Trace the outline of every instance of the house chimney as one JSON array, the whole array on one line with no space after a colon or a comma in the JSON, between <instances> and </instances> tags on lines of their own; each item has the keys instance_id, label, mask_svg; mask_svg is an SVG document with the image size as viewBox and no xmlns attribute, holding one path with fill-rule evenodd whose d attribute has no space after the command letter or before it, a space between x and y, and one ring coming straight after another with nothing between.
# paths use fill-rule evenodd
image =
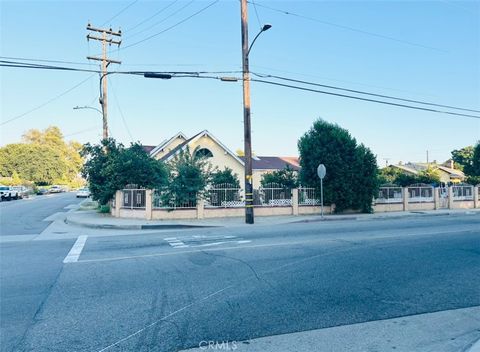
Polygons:
<instances>
[{"instance_id":1,"label":"house chimney","mask_svg":"<svg viewBox=\"0 0 480 352\"><path fill-rule=\"evenodd\" d=\"M453 169L454 169L454 162L451 158L450 160L450 168Z\"/></svg>"}]
</instances>

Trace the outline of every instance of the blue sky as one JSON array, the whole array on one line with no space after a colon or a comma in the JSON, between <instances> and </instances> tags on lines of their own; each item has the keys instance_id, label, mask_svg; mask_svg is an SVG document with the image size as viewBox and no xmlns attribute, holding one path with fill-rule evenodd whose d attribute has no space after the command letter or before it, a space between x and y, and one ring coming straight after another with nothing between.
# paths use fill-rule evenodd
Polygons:
<instances>
[{"instance_id":1,"label":"blue sky","mask_svg":"<svg viewBox=\"0 0 480 352\"><path fill-rule=\"evenodd\" d=\"M474 1L265 1L257 0L258 21L253 6L249 5L250 39L258 32L260 23L270 23L274 26L259 38L250 56L251 71L273 74L365 91L476 109L480 109L480 2ZM374 151L381 166L388 157L391 161L425 161L427 149L431 160L446 160L452 151L480 140L480 120L398 108L252 83L252 108L253 150L260 155L297 155L296 142L317 117L337 123ZM242 84L199 79L181 78L165 81L132 76L111 75L109 83L109 121L112 136L125 143L138 140L145 144L157 144L179 131L191 135L206 128L233 150L243 147ZM86 56L100 53L100 43L86 40L86 23L99 26L133 1L32 1L1 1L1 56L73 61L88 64ZM221 1L182 24L141 44L117 51L113 46L110 57L123 61L117 70L236 71L241 69L240 1ZM26 129L59 125L67 138L87 142L98 142L101 132L101 115L94 110L72 110L75 105L90 105L98 108L98 77L93 76L77 88L37 110L1 127L1 145L17 142ZM48 101L89 77L89 74L1 68L1 120L6 121ZM157 33L207 6L211 1L171 1L138 1L111 22L113 29L123 29L123 47ZM133 30L134 26L169 4L170 8ZM310 17L316 21L273 11L262 6L270 7ZM95 69L95 64L74 66Z\"/></svg>"}]
</instances>

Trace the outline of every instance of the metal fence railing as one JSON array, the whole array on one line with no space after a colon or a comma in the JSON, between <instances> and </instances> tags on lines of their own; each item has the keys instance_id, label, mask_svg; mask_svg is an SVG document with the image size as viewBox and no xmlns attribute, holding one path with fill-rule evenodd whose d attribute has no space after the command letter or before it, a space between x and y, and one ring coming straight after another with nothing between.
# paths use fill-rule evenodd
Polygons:
<instances>
[{"instance_id":1,"label":"metal fence railing","mask_svg":"<svg viewBox=\"0 0 480 352\"><path fill-rule=\"evenodd\" d=\"M227 184L215 184L208 188L205 194L205 207L221 208L225 208L244 207L245 203L242 197L242 189L234 185L225 183Z\"/></svg>"},{"instance_id":2,"label":"metal fence railing","mask_svg":"<svg viewBox=\"0 0 480 352\"><path fill-rule=\"evenodd\" d=\"M299 187L298 191L299 199L298 198L299 205L320 205L321 202L320 197L320 191L316 190L315 188L307 187Z\"/></svg>"},{"instance_id":3,"label":"metal fence railing","mask_svg":"<svg viewBox=\"0 0 480 352\"><path fill-rule=\"evenodd\" d=\"M123 190L122 191L122 208L137 209L145 209L146 191L145 189L125 189Z\"/></svg>"},{"instance_id":4,"label":"metal fence railing","mask_svg":"<svg viewBox=\"0 0 480 352\"><path fill-rule=\"evenodd\" d=\"M197 195L195 192L191 192L181 199L177 199L173 196L169 196L165 190L155 190L152 194L152 207L156 209L189 209L196 208L197 204Z\"/></svg>"},{"instance_id":5,"label":"metal fence railing","mask_svg":"<svg viewBox=\"0 0 480 352\"><path fill-rule=\"evenodd\" d=\"M253 206L292 206L292 191L290 188L284 187L282 185L271 183L273 184L267 184L266 187L261 187L253 192Z\"/></svg>"},{"instance_id":6,"label":"metal fence railing","mask_svg":"<svg viewBox=\"0 0 480 352\"><path fill-rule=\"evenodd\" d=\"M400 187L380 187L379 189L378 196L375 200L376 205L377 204L394 203L399 203L403 202L402 188Z\"/></svg>"},{"instance_id":7,"label":"metal fence railing","mask_svg":"<svg viewBox=\"0 0 480 352\"><path fill-rule=\"evenodd\" d=\"M408 187L409 198L409 202L411 203L428 202L433 202L434 200L434 188L430 186L410 186L412 187Z\"/></svg>"},{"instance_id":8,"label":"metal fence railing","mask_svg":"<svg viewBox=\"0 0 480 352\"><path fill-rule=\"evenodd\" d=\"M470 185L456 185L452 187L453 195L453 199L461 201L462 200L473 200L474 198L474 187Z\"/></svg>"}]
</instances>

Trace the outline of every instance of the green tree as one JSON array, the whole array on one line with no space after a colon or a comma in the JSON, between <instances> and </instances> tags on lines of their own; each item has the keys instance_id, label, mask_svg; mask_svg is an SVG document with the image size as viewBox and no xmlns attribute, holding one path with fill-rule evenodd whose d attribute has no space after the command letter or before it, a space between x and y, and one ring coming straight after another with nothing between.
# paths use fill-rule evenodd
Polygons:
<instances>
[{"instance_id":1,"label":"green tree","mask_svg":"<svg viewBox=\"0 0 480 352\"><path fill-rule=\"evenodd\" d=\"M113 197L116 191L122 189L127 185L134 184L139 188L147 188L151 189L165 187L167 180L167 169L163 163L150 157L137 142L133 144L128 148L124 148L123 144L117 144L114 139L107 139L96 145L87 144L83 147L82 154L87 160L82 170L82 175L88 180L93 199L98 201L101 204L107 204Z\"/></svg>"},{"instance_id":2,"label":"green tree","mask_svg":"<svg viewBox=\"0 0 480 352\"><path fill-rule=\"evenodd\" d=\"M472 165L474 152L474 147L472 146L468 146L458 150L454 150L451 152L452 158L454 162L456 167L461 170L466 172L466 173L470 171L469 169Z\"/></svg>"},{"instance_id":3,"label":"green tree","mask_svg":"<svg viewBox=\"0 0 480 352\"><path fill-rule=\"evenodd\" d=\"M358 146L356 141L347 130L320 119L315 121L311 129L302 136L298 142L301 168L300 177L302 185L319 188L320 181L317 175L317 167L321 162L326 166L327 172L324 182L324 199L326 204L335 204L337 213L349 208L354 208L370 212L373 199L378 189L377 174L378 170L375 158L368 148L362 145Z\"/></svg>"},{"instance_id":4,"label":"green tree","mask_svg":"<svg viewBox=\"0 0 480 352\"><path fill-rule=\"evenodd\" d=\"M397 184L397 179L403 174L402 171L397 168L392 166L388 166L379 170L378 177L378 183L381 187L381 185L393 184Z\"/></svg>"},{"instance_id":5,"label":"green tree","mask_svg":"<svg viewBox=\"0 0 480 352\"><path fill-rule=\"evenodd\" d=\"M234 187L239 188L240 186L240 182L237 174L233 173L233 171L231 168L225 167L223 171L218 169L214 171L211 175L210 183L214 185L224 184L228 184L233 186Z\"/></svg>"},{"instance_id":6,"label":"green tree","mask_svg":"<svg viewBox=\"0 0 480 352\"><path fill-rule=\"evenodd\" d=\"M292 189L298 187L298 179L297 172L292 169L288 164L284 169L280 170L276 170L262 175L261 180L261 184L264 188L269 184L278 184L286 188Z\"/></svg>"},{"instance_id":7,"label":"green tree","mask_svg":"<svg viewBox=\"0 0 480 352\"><path fill-rule=\"evenodd\" d=\"M22 179L34 182L38 185L47 185L52 183L63 176L67 170L67 166L61 154L56 150L46 145L17 143L19 144L10 144L0 148L0 175L6 177L11 177L15 174Z\"/></svg>"},{"instance_id":8,"label":"green tree","mask_svg":"<svg viewBox=\"0 0 480 352\"><path fill-rule=\"evenodd\" d=\"M202 195L210 179L211 170L211 166L205 158L200 158L192 156L188 147L182 151L172 160L169 166L170 172L168 186L162 196L162 200L164 204L173 204L176 206L182 206L186 204L195 205L198 197Z\"/></svg>"},{"instance_id":9,"label":"green tree","mask_svg":"<svg viewBox=\"0 0 480 352\"><path fill-rule=\"evenodd\" d=\"M80 154L82 147L80 143L73 141L67 143L64 140L63 134L59 128L55 126L51 126L42 131L35 129L31 129L24 133L22 137L24 144L34 145L38 145L50 148L60 155L61 162L64 167L64 173L51 182L62 184L67 184L78 183L78 176L83 164L83 160Z\"/></svg>"},{"instance_id":10,"label":"green tree","mask_svg":"<svg viewBox=\"0 0 480 352\"><path fill-rule=\"evenodd\" d=\"M353 209L360 209L364 212L370 213L373 211L372 204L374 196L378 193L378 169L376 161L376 157L371 151L371 150L362 144L361 144L356 147L353 168L355 183L354 185L359 191L353 193L352 206Z\"/></svg>"},{"instance_id":11,"label":"green tree","mask_svg":"<svg viewBox=\"0 0 480 352\"><path fill-rule=\"evenodd\" d=\"M428 168L419 172L417 177L416 178L417 183L422 183L427 184L436 185L440 183L440 175L438 170L432 167L428 167Z\"/></svg>"},{"instance_id":12,"label":"green tree","mask_svg":"<svg viewBox=\"0 0 480 352\"><path fill-rule=\"evenodd\" d=\"M475 146L473 149L472 161L471 166L468 170L465 170L467 177L466 181L471 184L475 185L480 184L480 140Z\"/></svg>"}]
</instances>

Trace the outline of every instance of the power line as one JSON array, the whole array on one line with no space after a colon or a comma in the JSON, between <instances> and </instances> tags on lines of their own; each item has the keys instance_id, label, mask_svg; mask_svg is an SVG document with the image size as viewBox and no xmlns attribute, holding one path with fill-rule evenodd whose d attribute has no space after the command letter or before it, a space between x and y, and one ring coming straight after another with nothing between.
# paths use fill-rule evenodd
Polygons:
<instances>
[{"instance_id":1,"label":"power line","mask_svg":"<svg viewBox=\"0 0 480 352\"><path fill-rule=\"evenodd\" d=\"M256 5L255 0L251 0L251 4L252 3L254 7L254 11L258 22L259 28L262 28L262 24L260 20Z\"/></svg>"},{"instance_id":2,"label":"power line","mask_svg":"<svg viewBox=\"0 0 480 352\"><path fill-rule=\"evenodd\" d=\"M24 68L33 69L59 70L64 71L84 72L95 73L101 73L101 70L91 70L60 66L44 65L31 64L27 63L10 61L4 61L0 60L0 67ZM231 70L229 71L153 71L155 73L163 73L176 75L177 74L187 74L191 75L208 74L227 74L240 73L243 71L237 70ZM117 74L142 75L147 72L152 72L150 71L136 70L138 71L109 71L108 74Z\"/></svg>"},{"instance_id":3,"label":"power line","mask_svg":"<svg viewBox=\"0 0 480 352\"><path fill-rule=\"evenodd\" d=\"M286 15L304 19L315 22L334 27L376 37L397 42L409 45L437 51L446 52L446 50L429 46L424 45L401 39L396 38L389 36L360 29L344 25L337 24L332 22L322 20L315 18L284 10L257 3L257 6L276 12ZM250 3L253 1L247 1Z\"/></svg>"},{"instance_id":4,"label":"power line","mask_svg":"<svg viewBox=\"0 0 480 352\"><path fill-rule=\"evenodd\" d=\"M14 57L0 56L0 59L14 60L25 61L41 62L54 63L72 64L79 65L86 65L90 66L92 64L83 62L77 62L61 60L57 60L41 59L30 58Z\"/></svg>"},{"instance_id":5,"label":"power line","mask_svg":"<svg viewBox=\"0 0 480 352\"><path fill-rule=\"evenodd\" d=\"M172 6L180 0L175 0L172 2L158 11L154 13L154 14L143 20L134 26L128 29L128 31L132 31L147 22L153 18L157 16L167 9Z\"/></svg>"},{"instance_id":6,"label":"power line","mask_svg":"<svg viewBox=\"0 0 480 352\"><path fill-rule=\"evenodd\" d=\"M215 4L219 2L219 0L214 0L207 5L189 16L167 28L159 32L149 36L139 41L123 47L119 50L124 50L131 47L138 45L142 43L166 32L180 25L203 12Z\"/></svg>"},{"instance_id":7,"label":"power line","mask_svg":"<svg viewBox=\"0 0 480 352\"><path fill-rule=\"evenodd\" d=\"M94 130L97 130L99 126L97 124L96 126L92 126L89 128L78 131L65 135L64 136L64 137L68 137L80 134Z\"/></svg>"},{"instance_id":8,"label":"power line","mask_svg":"<svg viewBox=\"0 0 480 352\"><path fill-rule=\"evenodd\" d=\"M265 75L256 73L252 73L258 77L267 78L273 78L286 81L327 88L337 90L366 95L396 100L413 103L419 104L439 107L452 109L473 112L480 112L480 110L469 109L467 108L463 108L447 105L433 103L410 99L396 97L356 90L340 87L322 84L289 78L280 76L272 75Z\"/></svg>"},{"instance_id":9,"label":"power line","mask_svg":"<svg viewBox=\"0 0 480 352\"><path fill-rule=\"evenodd\" d=\"M0 123L1 126L11 122L29 114L35 111L40 109L54 101L62 97L75 89L93 77L94 76L93 74L76 84L62 93L33 108L19 115L13 117L7 120Z\"/></svg>"},{"instance_id":10,"label":"power line","mask_svg":"<svg viewBox=\"0 0 480 352\"><path fill-rule=\"evenodd\" d=\"M38 64L34 64L22 62L8 61L4 60L0 60L0 66L4 67L21 68L36 69L53 70L70 71L81 72L98 73L101 71L97 70L83 69L61 66L44 65Z\"/></svg>"},{"instance_id":11,"label":"power line","mask_svg":"<svg viewBox=\"0 0 480 352\"><path fill-rule=\"evenodd\" d=\"M137 0L135 0L129 4L122 9L109 19L102 24L101 27L105 26L106 24L110 22L114 19L116 18L136 3L139 1Z\"/></svg>"},{"instance_id":12,"label":"power line","mask_svg":"<svg viewBox=\"0 0 480 352\"><path fill-rule=\"evenodd\" d=\"M161 23L165 22L167 20L183 10L184 9L194 3L194 0L192 0L190 1L178 9L170 14L159 21L158 21L138 32L128 36L127 37L126 39L129 39L147 31Z\"/></svg>"},{"instance_id":13,"label":"power line","mask_svg":"<svg viewBox=\"0 0 480 352\"><path fill-rule=\"evenodd\" d=\"M127 132L130 137L132 144L134 141L134 140L130 130L126 122L126 121L125 117L121 108L113 87L111 79L109 79L110 86L112 90L112 94L114 98L116 105L122 119L123 124Z\"/></svg>"},{"instance_id":14,"label":"power line","mask_svg":"<svg viewBox=\"0 0 480 352\"><path fill-rule=\"evenodd\" d=\"M275 82L256 79L251 79L251 81L272 85L274 85L288 88L317 93L324 94L346 98L364 101L394 106L406 108L437 113L447 114L457 116L468 117L473 118L480 119L480 116L458 113L421 107L417 107L409 105L390 102L379 100L360 97L337 93L325 91L302 87L286 84Z\"/></svg>"}]
</instances>

